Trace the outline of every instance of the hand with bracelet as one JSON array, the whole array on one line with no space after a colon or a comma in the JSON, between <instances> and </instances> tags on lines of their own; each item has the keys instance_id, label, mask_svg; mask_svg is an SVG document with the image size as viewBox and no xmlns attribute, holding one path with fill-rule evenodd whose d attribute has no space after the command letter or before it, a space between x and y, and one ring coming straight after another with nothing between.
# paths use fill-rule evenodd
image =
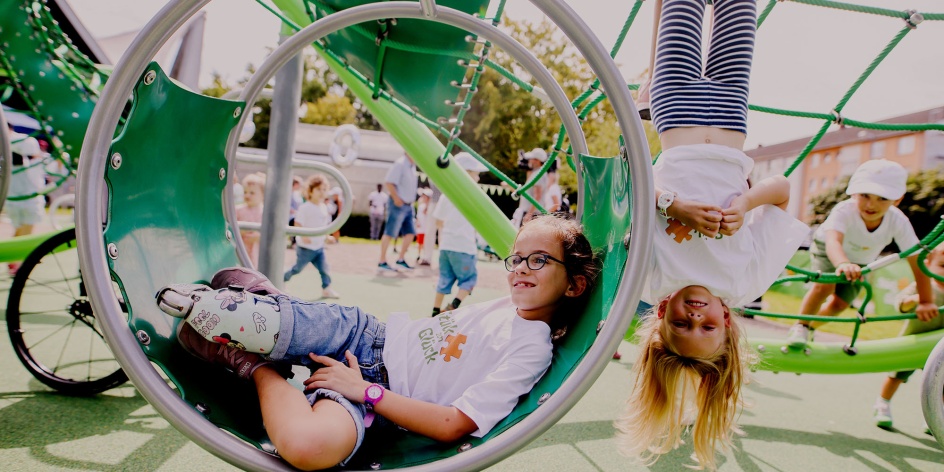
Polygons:
<instances>
[{"instance_id":1,"label":"hand with bracelet","mask_svg":"<svg viewBox=\"0 0 944 472\"><path fill-rule=\"evenodd\" d=\"M843 261L836 265L836 275L843 275L849 282L862 279L862 268L857 264L847 261Z\"/></svg>"},{"instance_id":2,"label":"hand with bracelet","mask_svg":"<svg viewBox=\"0 0 944 472\"><path fill-rule=\"evenodd\" d=\"M721 229L723 215L721 206L707 204L691 200L680 199L674 192L658 191L657 200L657 209L661 215L667 218L674 218L680 221L685 225L706 236L714 238Z\"/></svg>"}]
</instances>

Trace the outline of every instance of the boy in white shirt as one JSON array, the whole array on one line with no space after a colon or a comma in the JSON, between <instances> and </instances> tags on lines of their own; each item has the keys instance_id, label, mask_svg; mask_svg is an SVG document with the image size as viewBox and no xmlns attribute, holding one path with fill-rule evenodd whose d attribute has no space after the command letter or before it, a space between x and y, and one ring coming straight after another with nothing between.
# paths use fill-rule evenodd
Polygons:
<instances>
[{"instance_id":1,"label":"boy in white shirt","mask_svg":"<svg viewBox=\"0 0 944 472\"><path fill-rule=\"evenodd\" d=\"M439 267L440 275L437 285L432 316L458 308L462 301L470 295L477 281L476 256L477 252L476 233L474 228L444 194L439 200L432 215L439 229L439 242L440 252ZM454 157L454 162L465 170L476 183L479 179L479 173L488 170L469 153L461 152ZM454 300L443 309L442 304L445 296L451 293L453 284L458 284L458 292Z\"/></svg>"},{"instance_id":2,"label":"boy in white shirt","mask_svg":"<svg viewBox=\"0 0 944 472\"><path fill-rule=\"evenodd\" d=\"M883 248L894 240L901 250L906 250L919 242L912 225L902 211L897 208L906 191L907 172L900 164L883 159L866 161L858 167L851 178L846 191L852 198L839 203L831 211L825 222L816 230L810 251L813 270L841 275L850 283L830 284L814 283L801 304L800 313L834 316L846 309L858 295L859 287L851 282L861 279L862 267L875 260ZM937 316L937 307L933 304L930 279L919 269L916 254L907 258L915 279L919 301L915 311L919 319L925 321ZM799 321L790 330L787 342L791 347L802 348L812 341L813 329L824 322Z\"/></svg>"},{"instance_id":3,"label":"boy in white shirt","mask_svg":"<svg viewBox=\"0 0 944 472\"><path fill-rule=\"evenodd\" d=\"M24 134L16 133L9 124L8 134L11 145L12 159L12 171L8 191L8 196L13 197L35 195L34 197L20 200L6 199L6 210L15 229L14 236L23 236L31 234L35 224L40 222L44 213L44 200L40 194L45 186L45 174L40 161L42 157L42 151L38 141L34 138ZM19 263L9 263L10 276L14 275L19 267Z\"/></svg>"}]
</instances>

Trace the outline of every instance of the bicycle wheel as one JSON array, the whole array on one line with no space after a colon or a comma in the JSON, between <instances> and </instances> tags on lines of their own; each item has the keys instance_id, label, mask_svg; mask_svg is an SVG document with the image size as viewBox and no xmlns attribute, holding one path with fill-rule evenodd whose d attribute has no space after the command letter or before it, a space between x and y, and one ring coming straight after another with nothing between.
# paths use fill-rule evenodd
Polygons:
<instances>
[{"instance_id":1,"label":"bicycle wheel","mask_svg":"<svg viewBox=\"0 0 944 472\"><path fill-rule=\"evenodd\" d=\"M17 356L31 374L47 386L69 395L92 395L120 385L128 379L105 342L98 321L95 317L80 274L75 233L74 228L62 231L39 245L24 261L17 272L9 293L6 316L9 335Z\"/></svg>"}]
</instances>

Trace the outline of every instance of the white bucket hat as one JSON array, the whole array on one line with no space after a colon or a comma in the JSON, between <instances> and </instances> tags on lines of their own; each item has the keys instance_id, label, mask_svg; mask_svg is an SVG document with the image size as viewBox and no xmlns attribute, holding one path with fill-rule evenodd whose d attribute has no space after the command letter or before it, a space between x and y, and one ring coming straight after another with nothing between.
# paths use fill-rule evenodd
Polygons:
<instances>
[{"instance_id":1,"label":"white bucket hat","mask_svg":"<svg viewBox=\"0 0 944 472\"><path fill-rule=\"evenodd\" d=\"M897 200L905 194L908 171L898 163L883 159L868 161L860 165L855 171L850 180L846 191L846 195L867 194L873 194L889 200Z\"/></svg>"},{"instance_id":2,"label":"white bucket hat","mask_svg":"<svg viewBox=\"0 0 944 472\"><path fill-rule=\"evenodd\" d=\"M548 155L544 149L540 148L535 148L528 152L523 154L525 158L530 159L536 159L543 163L547 161Z\"/></svg>"},{"instance_id":3,"label":"white bucket hat","mask_svg":"<svg viewBox=\"0 0 944 472\"><path fill-rule=\"evenodd\" d=\"M458 152L453 158L458 165L466 171L477 172L484 172L488 170L488 168L478 161L468 152Z\"/></svg>"}]
</instances>

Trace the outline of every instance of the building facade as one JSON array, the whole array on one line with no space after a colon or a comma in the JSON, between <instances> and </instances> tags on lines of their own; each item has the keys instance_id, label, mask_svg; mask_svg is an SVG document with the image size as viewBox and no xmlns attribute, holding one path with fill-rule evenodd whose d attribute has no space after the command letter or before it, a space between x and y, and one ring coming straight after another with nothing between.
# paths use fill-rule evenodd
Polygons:
<instances>
[{"instance_id":1,"label":"building facade","mask_svg":"<svg viewBox=\"0 0 944 472\"><path fill-rule=\"evenodd\" d=\"M844 178L852 174L859 164L871 159L888 159L899 163L912 174L925 169L944 168L944 131L886 131L844 128L825 134L808 156L799 164L789 177L791 184L791 201L789 213L808 223L812 215L810 202L811 198L834 187ZM795 161L812 137L808 137L769 146L762 146L745 152L756 161L752 176L754 181L773 175L782 175ZM893 118L879 122L891 124L912 123L944 123L944 106Z\"/></svg>"}]
</instances>

